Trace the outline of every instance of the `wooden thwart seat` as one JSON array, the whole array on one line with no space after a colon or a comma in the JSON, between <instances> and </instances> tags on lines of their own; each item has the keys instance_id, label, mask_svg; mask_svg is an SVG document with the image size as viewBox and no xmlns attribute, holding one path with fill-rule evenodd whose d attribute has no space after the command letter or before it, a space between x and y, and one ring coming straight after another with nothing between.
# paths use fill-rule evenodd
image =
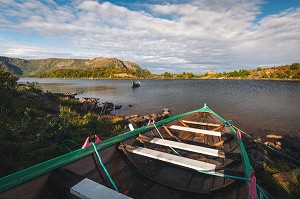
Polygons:
<instances>
[{"instance_id":1,"label":"wooden thwart seat","mask_svg":"<svg viewBox=\"0 0 300 199\"><path fill-rule=\"evenodd\" d=\"M205 135L219 136L219 137L221 136L221 132L215 131L204 130L195 128L187 127L180 126L174 125L173 125L169 127L171 129L184 131L196 133L207 134Z\"/></svg>"},{"instance_id":2,"label":"wooden thwart seat","mask_svg":"<svg viewBox=\"0 0 300 199\"><path fill-rule=\"evenodd\" d=\"M180 120L183 122L189 124L195 124L200 125L207 126L218 127L223 125L220 124L208 123L195 121L185 120Z\"/></svg>"},{"instance_id":3,"label":"wooden thwart seat","mask_svg":"<svg viewBox=\"0 0 300 199\"><path fill-rule=\"evenodd\" d=\"M155 144L165 146L172 147L174 148L192 152L208 155L212 156L217 157L225 158L225 153L222 151L215 149L205 147L194 145L184 143L180 142L172 141L164 139L157 138L151 139L145 136L139 136L138 139L142 141L144 141Z\"/></svg>"},{"instance_id":4,"label":"wooden thwart seat","mask_svg":"<svg viewBox=\"0 0 300 199\"><path fill-rule=\"evenodd\" d=\"M216 165L208 163L187 158L158 151L146 148L140 147L138 147L131 151L133 152L133 153L147 157L155 159L173 164L181 166L192 169L199 170L213 171L216 169Z\"/></svg>"}]
</instances>

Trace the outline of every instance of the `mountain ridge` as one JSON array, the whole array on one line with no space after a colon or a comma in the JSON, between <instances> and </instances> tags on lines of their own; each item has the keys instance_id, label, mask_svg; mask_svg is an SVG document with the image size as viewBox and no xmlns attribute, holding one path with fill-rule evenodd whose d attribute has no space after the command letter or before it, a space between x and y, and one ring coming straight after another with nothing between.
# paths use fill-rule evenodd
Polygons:
<instances>
[{"instance_id":1,"label":"mountain ridge","mask_svg":"<svg viewBox=\"0 0 300 199\"><path fill-rule=\"evenodd\" d=\"M52 71L69 69L67 70L81 70L100 69L98 68L105 69L113 69L113 68L135 73L140 74L150 74L149 70L141 67L137 64L129 61L120 60L116 58L112 58L98 57L90 59L65 58L57 58L35 59L25 59L15 58L0 56L0 67L5 67L15 74L20 76L24 75L25 76L33 76L40 75L44 73L48 73Z\"/></svg>"}]
</instances>

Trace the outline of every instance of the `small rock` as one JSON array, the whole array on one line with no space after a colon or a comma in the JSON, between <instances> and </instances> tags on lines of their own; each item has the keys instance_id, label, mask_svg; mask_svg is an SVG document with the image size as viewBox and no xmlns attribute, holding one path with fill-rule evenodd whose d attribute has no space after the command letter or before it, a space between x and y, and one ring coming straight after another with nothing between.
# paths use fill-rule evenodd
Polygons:
<instances>
[{"instance_id":1,"label":"small rock","mask_svg":"<svg viewBox=\"0 0 300 199\"><path fill-rule=\"evenodd\" d=\"M170 113L170 110L168 108L164 108L163 111L163 113L168 114Z\"/></svg>"},{"instance_id":2,"label":"small rock","mask_svg":"<svg viewBox=\"0 0 300 199\"><path fill-rule=\"evenodd\" d=\"M162 119L167 118L169 114L163 114L161 115Z\"/></svg>"},{"instance_id":3,"label":"small rock","mask_svg":"<svg viewBox=\"0 0 300 199\"><path fill-rule=\"evenodd\" d=\"M83 103L87 100L84 98L80 98L77 100L81 103Z\"/></svg>"},{"instance_id":4,"label":"small rock","mask_svg":"<svg viewBox=\"0 0 300 199\"><path fill-rule=\"evenodd\" d=\"M282 149L280 145L275 145L275 149L280 150Z\"/></svg>"},{"instance_id":5,"label":"small rock","mask_svg":"<svg viewBox=\"0 0 300 199\"><path fill-rule=\"evenodd\" d=\"M158 118L158 115L156 114L151 114L151 118L155 120L159 119Z\"/></svg>"},{"instance_id":6,"label":"small rock","mask_svg":"<svg viewBox=\"0 0 300 199\"><path fill-rule=\"evenodd\" d=\"M275 144L271 142L264 142L265 145L275 148Z\"/></svg>"},{"instance_id":7,"label":"small rock","mask_svg":"<svg viewBox=\"0 0 300 199\"><path fill-rule=\"evenodd\" d=\"M283 145L280 143L282 142L276 142L275 144L279 146Z\"/></svg>"},{"instance_id":8,"label":"small rock","mask_svg":"<svg viewBox=\"0 0 300 199\"><path fill-rule=\"evenodd\" d=\"M115 105L115 109L121 109L122 105Z\"/></svg>"},{"instance_id":9,"label":"small rock","mask_svg":"<svg viewBox=\"0 0 300 199\"><path fill-rule=\"evenodd\" d=\"M150 120L150 116L149 115L145 115L143 118L146 120Z\"/></svg>"},{"instance_id":10,"label":"small rock","mask_svg":"<svg viewBox=\"0 0 300 199\"><path fill-rule=\"evenodd\" d=\"M269 134L265 137L267 138L272 139L282 139L283 137L278 135Z\"/></svg>"}]
</instances>

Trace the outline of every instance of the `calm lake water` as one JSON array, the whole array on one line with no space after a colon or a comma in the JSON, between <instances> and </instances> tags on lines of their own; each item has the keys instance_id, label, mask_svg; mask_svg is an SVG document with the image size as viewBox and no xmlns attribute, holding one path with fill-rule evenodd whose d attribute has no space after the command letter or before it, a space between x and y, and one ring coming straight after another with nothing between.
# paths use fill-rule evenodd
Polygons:
<instances>
[{"instance_id":1,"label":"calm lake water","mask_svg":"<svg viewBox=\"0 0 300 199\"><path fill-rule=\"evenodd\" d=\"M131 80L80 80L21 78L18 82L39 82L44 91L79 93L76 97L81 97L98 98L101 103L108 101L118 105L122 105L122 109L111 112L120 115L136 114L143 115L161 112L163 108L167 107L171 110L171 114L174 115L201 108L205 102L213 110L225 119L232 119L234 125L251 134L262 135L270 133L279 134L292 134L300 137L300 82L282 81L231 80L147 80L141 80L141 87L133 89L131 87ZM134 106L129 107L130 104Z\"/></svg>"}]
</instances>

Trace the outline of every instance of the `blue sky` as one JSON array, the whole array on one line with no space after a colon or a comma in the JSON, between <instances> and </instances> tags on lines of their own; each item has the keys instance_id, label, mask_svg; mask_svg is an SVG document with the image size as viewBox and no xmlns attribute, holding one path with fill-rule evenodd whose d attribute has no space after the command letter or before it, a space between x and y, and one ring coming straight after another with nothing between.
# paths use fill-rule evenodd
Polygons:
<instances>
[{"instance_id":1,"label":"blue sky","mask_svg":"<svg viewBox=\"0 0 300 199\"><path fill-rule=\"evenodd\" d=\"M169 72L174 73L191 72L199 74L212 70L218 72L269 66L289 64L295 62L300 62L300 0L188 0L182 1L176 0L168 1L154 0L148 1L136 0L132 1L126 0L121 1L55 0L30 1L10 0L0 0L0 56L15 57L29 59L47 58L51 57L70 58L114 57L135 62L155 73Z\"/></svg>"}]
</instances>

